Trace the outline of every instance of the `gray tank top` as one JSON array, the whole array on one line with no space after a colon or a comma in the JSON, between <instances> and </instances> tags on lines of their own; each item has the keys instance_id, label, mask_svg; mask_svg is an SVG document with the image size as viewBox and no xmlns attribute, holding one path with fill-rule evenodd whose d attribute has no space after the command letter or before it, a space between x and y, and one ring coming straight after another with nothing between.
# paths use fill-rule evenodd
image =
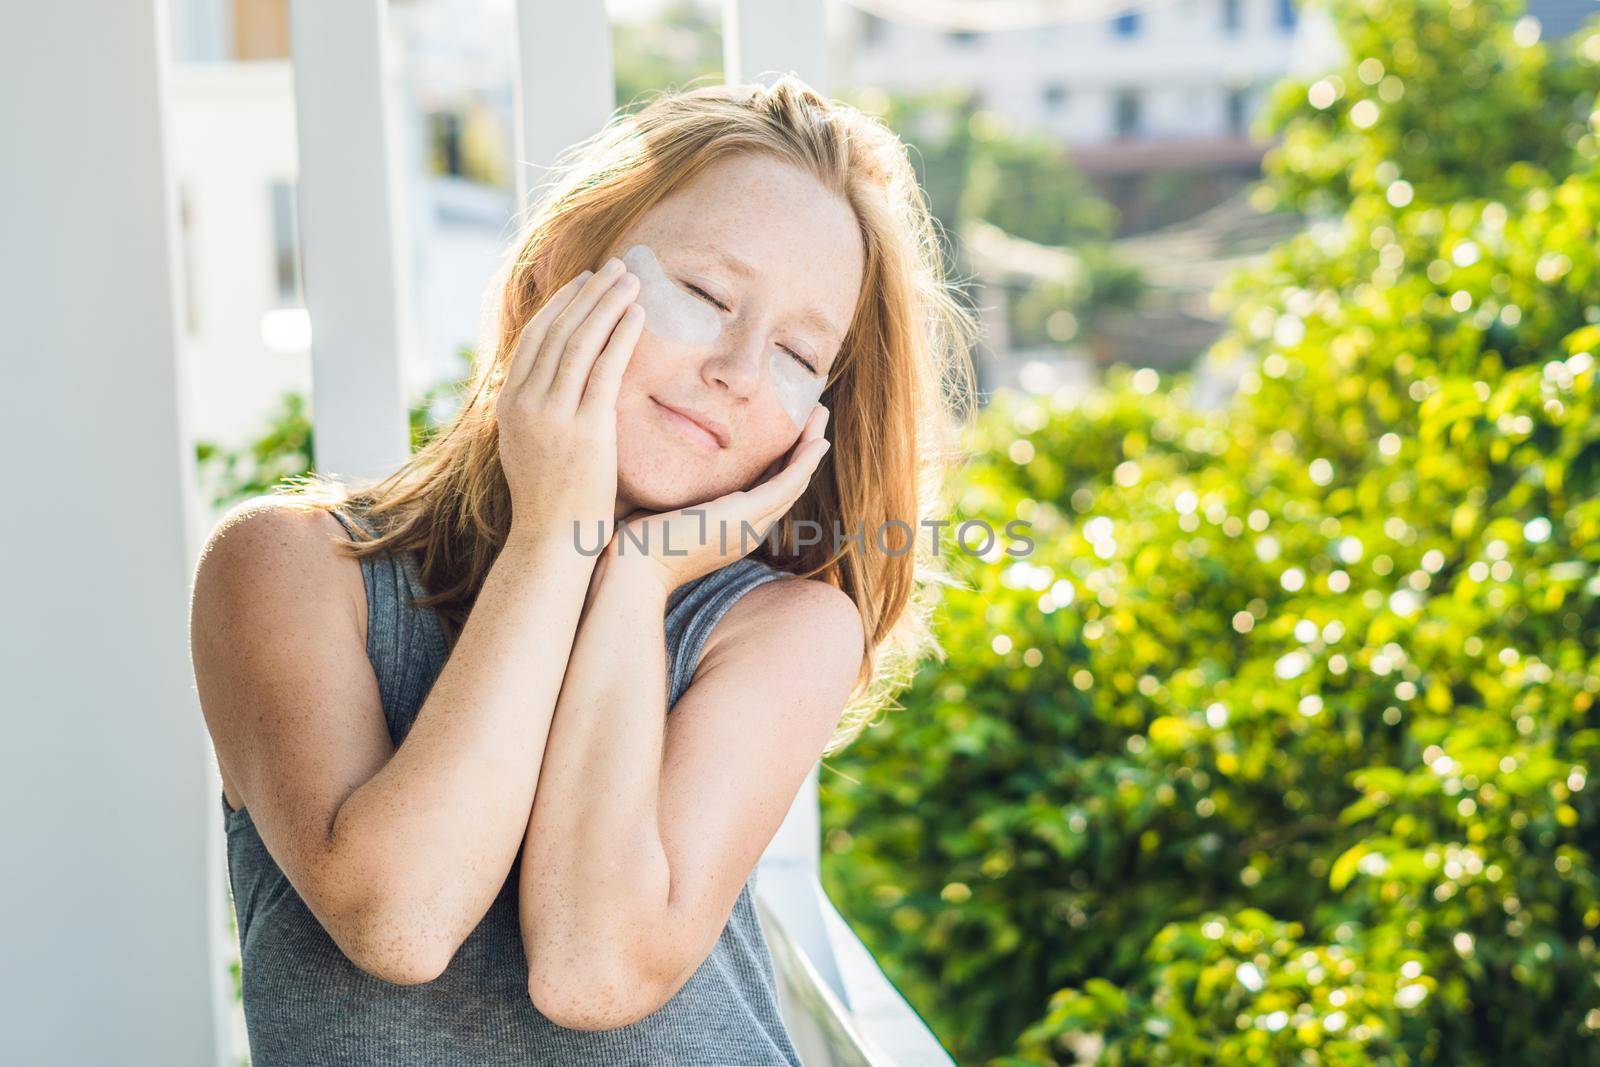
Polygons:
<instances>
[{"instance_id":1,"label":"gray tank top","mask_svg":"<svg viewBox=\"0 0 1600 1067\"><path fill-rule=\"evenodd\" d=\"M361 1065L392 1067L467 1067L729 1065L801 1065L801 1060L780 1016L773 965L754 907L755 871L747 880L710 955L667 1003L633 1024L607 1031L569 1030L550 1021L533 1006L527 991L527 969L518 920L519 856L491 907L437 980L412 986L388 983L357 968L332 941L269 854L247 808L232 810L222 798L230 883L240 936L242 997L253 1067L323 1067ZM377 677L390 736L397 746L402 743L446 657L445 635L433 610L412 605L409 597L426 595L414 555L390 553L360 560L369 608L367 651ZM717 621L746 591L786 573L746 557L672 592L664 625L670 668L669 711L690 684L703 643ZM334 513L349 531L354 515Z\"/></svg>"}]
</instances>

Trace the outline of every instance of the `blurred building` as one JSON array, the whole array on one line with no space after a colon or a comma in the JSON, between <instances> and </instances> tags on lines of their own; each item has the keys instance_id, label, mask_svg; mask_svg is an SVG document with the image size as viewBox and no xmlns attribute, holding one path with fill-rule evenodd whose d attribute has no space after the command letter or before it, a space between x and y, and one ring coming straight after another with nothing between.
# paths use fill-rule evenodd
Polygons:
<instances>
[{"instance_id":1,"label":"blurred building","mask_svg":"<svg viewBox=\"0 0 1600 1067\"><path fill-rule=\"evenodd\" d=\"M173 0L169 77L169 150L179 194L188 378L196 438L236 446L260 432L285 391L311 391L310 324L303 302L296 228L297 143L288 0ZM478 339L486 292L513 227L509 161L499 156L511 115L511 0L389 0L390 92L402 162L404 227L415 309L414 334L402 345L406 385L413 395L461 371L458 349ZM498 164L505 184L485 183L481 171ZM495 126L497 136L481 136L483 125Z\"/></svg>"},{"instance_id":2,"label":"blurred building","mask_svg":"<svg viewBox=\"0 0 1600 1067\"><path fill-rule=\"evenodd\" d=\"M953 83L972 87L983 103L1016 120L1052 132L1092 160L1159 145L1172 158L1189 158L1203 151L1214 159L1250 158L1246 129L1266 90L1284 73L1298 21L1293 0L1154 0L1107 19L1070 21L1073 4L1061 4L1061 19L1030 27L989 31L943 28L924 19L915 3L862 0L851 10L854 32L849 37L848 70L852 83L876 85L891 91L921 89Z\"/></svg>"},{"instance_id":3,"label":"blurred building","mask_svg":"<svg viewBox=\"0 0 1600 1067\"><path fill-rule=\"evenodd\" d=\"M1265 146L1250 139L1249 129L1272 85L1289 70L1293 54L1329 35L1325 19L1301 20L1295 0L1156 0L1117 11L1117 5L1089 0L1040 4L1032 26L997 16L1015 4L924 5L912 0L852 0L837 46L842 82L902 93L957 85L971 90L981 106L996 110L1013 123L1058 137L1101 194L1119 209L1125 234L1175 221L1217 204L1257 174ZM977 29L993 10L995 30ZM1149 177L1184 172L1182 182Z\"/></svg>"}]
</instances>

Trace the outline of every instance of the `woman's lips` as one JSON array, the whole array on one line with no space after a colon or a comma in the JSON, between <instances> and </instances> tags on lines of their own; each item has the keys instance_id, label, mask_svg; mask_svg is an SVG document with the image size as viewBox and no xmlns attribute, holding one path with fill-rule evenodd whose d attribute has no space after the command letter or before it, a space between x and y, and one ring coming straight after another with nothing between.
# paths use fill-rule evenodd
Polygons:
<instances>
[{"instance_id":1,"label":"woman's lips","mask_svg":"<svg viewBox=\"0 0 1600 1067\"><path fill-rule=\"evenodd\" d=\"M700 424L657 400L656 404L667 420L675 425L687 436L713 451L720 450L722 446L714 434Z\"/></svg>"}]
</instances>

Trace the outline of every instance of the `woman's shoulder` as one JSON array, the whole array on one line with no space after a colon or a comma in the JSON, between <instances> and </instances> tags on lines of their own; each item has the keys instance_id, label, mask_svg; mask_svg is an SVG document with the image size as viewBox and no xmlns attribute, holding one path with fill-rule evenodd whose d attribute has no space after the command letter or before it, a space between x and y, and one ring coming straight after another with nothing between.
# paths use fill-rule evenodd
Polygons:
<instances>
[{"instance_id":1,"label":"woman's shoulder","mask_svg":"<svg viewBox=\"0 0 1600 1067\"><path fill-rule=\"evenodd\" d=\"M359 559L336 550L336 543L350 538L339 518L327 506L306 504L289 496L262 495L241 501L224 512L209 532L195 569L194 590L195 599L221 597L237 605L284 594L332 598L353 613L364 635L366 592Z\"/></svg>"},{"instance_id":2,"label":"woman's shoulder","mask_svg":"<svg viewBox=\"0 0 1600 1067\"><path fill-rule=\"evenodd\" d=\"M707 656L719 645L747 634L776 635L798 641L810 641L821 633L859 637L864 631L856 604L847 593L823 579L801 577L755 557L744 557L722 570L733 572L725 579L739 590L708 634L704 651Z\"/></svg>"},{"instance_id":3,"label":"woman's shoulder","mask_svg":"<svg viewBox=\"0 0 1600 1067\"><path fill-rule=\"evenodd\" d=\"M330 506L306 503L285 495L260 495L237 502L217 519L208 535L201 558L203 562L214 554L223 554L232 562L250 562L278 558L292 558L304 563L325 558L342 560L350 558L335 552L332 547L335 538L348 539L343 525Z\"/></svg>"}]
</instances>

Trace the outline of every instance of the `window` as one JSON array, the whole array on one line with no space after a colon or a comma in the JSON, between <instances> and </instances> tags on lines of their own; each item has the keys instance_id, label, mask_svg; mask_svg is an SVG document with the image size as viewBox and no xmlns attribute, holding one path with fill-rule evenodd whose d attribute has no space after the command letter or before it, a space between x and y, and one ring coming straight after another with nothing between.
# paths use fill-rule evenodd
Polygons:
<instances>
[{"instance_id":1,"label":"window","mask_svg":"<svg viewBox=\"0 0 1600 1067\"><path fill-rule=\"evenodd\" d=\"M1113 34L1120 37L1133 37L1138 35L1140 31L1140 16L1138 11L1130 11L1114 17L1111 21L1111 26Z\"/></svg>"},{"instance_id":2,"label":"window","mask_svg":"<svg viewBox=\"0 0 1600 1067\"><path fill-rule=\"evenodd\" d=\"M1233 134L1242 134L1246 132L1247 116L1246 112L1247 100L1247 91L1241 88L1231 87L1226 90L1226 117L1228 131Z\"/></svg>"},{"instance_id":3,"label":"window","mask_svg":"<svg viewBox=\"0 0 1600 1067\"><path fill-rule=\"evenodd\" d=\"M1115 135L1120 138L1134 136L1139 132L1141 116L1141 101L1139 91L1131 89L1123 89L1115 91L1113 99L1113 127Z\"/></svg>"},{"instance_id":4,"label":"window","mask_svg":"<svg viewBox=\"0 0 1600 1067\"><path fill-rule=\"evenodd\" d=\"M1229 36L1234 36L1238 34L1242 24L1239 0L1220 0L1221 6L1221 20L1224 33Z\"/></svg>"},{"instance_id":5,"label":"window","mask_svg":"<svg viewBox=\"0 0 1600 1067\"><path fill-rule=\"evenodd\" d=\"M439 111L429 115L428 120L433 152L432 165L435 173L460 177L463 173L463 157L462 144L463 124L461 114L455 111Z\"/></svg>"},{"instance_id":6,"label":"window","mask_svg":"<svg viewBox=\"0 0 1600 1067\"><path fill-rule=\"evenodd\" d=\"M276 299L280 305L295 306L302 304L294 186L290 181L276 180L271 183L270 190Z\"/></svg>"},{"instance_id":7,"label":"window","mask_svg":"<svg viewBox=\"0 0 1600 1067\"><path fill-rule=\"evenodd\" d=\"M1067 97L1067 88L1060 83L1051 83L1044 86L1042 90L1042 99L1044 106L1048 111L1057 112L1063 110Z\"/></svg>"},{"instance_id":8,"label":"window","mask_svg":"<svg viewBox=\"0 0 1600 1067\"><path fill-rule=\"evenodd\" d=\"M1295 28L1297 20L1297 13L1293 0L1278 0L1277 9L1277 20L1279 27L1287 31L1291 31Z\"/></svg>"}]
</instances>

